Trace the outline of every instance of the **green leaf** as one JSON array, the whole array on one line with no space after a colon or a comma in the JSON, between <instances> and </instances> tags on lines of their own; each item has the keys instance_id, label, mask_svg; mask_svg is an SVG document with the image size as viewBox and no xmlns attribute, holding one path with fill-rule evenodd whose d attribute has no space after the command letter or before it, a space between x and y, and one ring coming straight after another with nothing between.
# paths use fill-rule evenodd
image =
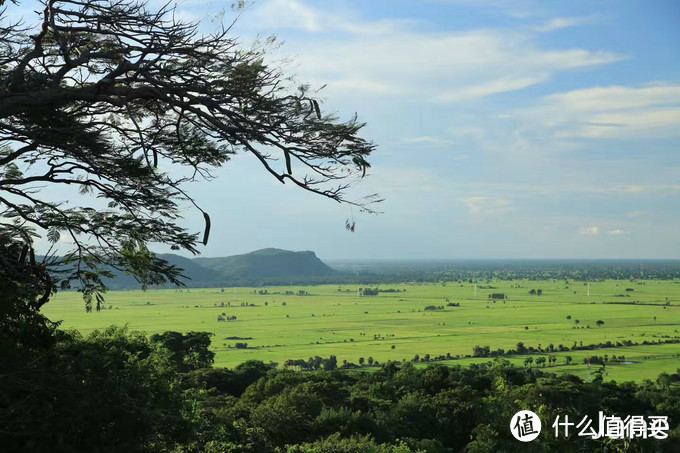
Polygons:
<instances>
[{"instance_id":1,"label":"green leaf","mask_svg":"<svg viewBox=\"0 0 680 453\"><path fill-rule=\"evenodd\" d=\"M60 240L60 233L58 229L53 227L54 228L50 228L47 234L47 238L50 243L55 244Z\"/></svg>"}]
</instances>

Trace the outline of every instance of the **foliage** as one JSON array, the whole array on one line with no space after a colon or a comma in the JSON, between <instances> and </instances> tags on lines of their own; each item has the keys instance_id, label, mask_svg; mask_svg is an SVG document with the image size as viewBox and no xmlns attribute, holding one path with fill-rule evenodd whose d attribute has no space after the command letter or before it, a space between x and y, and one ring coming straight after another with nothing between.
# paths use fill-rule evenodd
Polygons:
<instances>
[{"instance_id":1,"label":"foliage","mask_svg":"<svg viewBox=\"0 0 680 453\"><path fill-rule=\"evenodd\" d=\"M51 322L39 312L40 307L46 302L52 291L49 274L44 267L35 261L35 257L29 253L29 248L6 233L0 232L0 351L3 357L10 357L15 354L22 355L53 343L53 334L56 324Z\"/></svg>"},{"instance_id":2,"label":"foliage","mask_svg":"<svg viewBox=\"0 0 680 453\"><path fill-rule=\"evenodd\" d=\"M189 332L185 334L177 332L164 332L166 333L152 335L150 338L151 343L166 349L170 352L170 359L181 371L192 370L210 367L214 362L215 353L209 350L211 333L205 332Z\"/></svg>"},{"instance_id":3,"label":"foliage","mask_svg":"<svg viewBox=\"0 0 680 453\"><path fill-rule=\"evenodd\" d=\"M198 253L197 244L209 240L210 218L183 189L189 181L212 179L210 171L227 163L236 152L251 154L276 179L328 198L370 210L374 198L351 201L344 196L351 180L365 176L373 144L357 136L363 125L355 118L343 123L331 114L322 115L318 100L307 85L297 83L265 60L274 42L273 38L246 48L223 26L210 35L198 31L199 24L178 21L170 4L155 10L135 0L41 0L40 22L33 27L0 22L0 232L7 234L18 227L24 234L33 225L54 244L64 235L75 247L66 254L45 262L61 272L61 286L68 289L73 281L84 294L88 309L101 304L100 292L106 288L102 277L110 276L112 269L131 274L143 285L169 282L179 284L180 270L148 251L149 243L165 243L173 249ZM45 187L70 187L103 200L88 207L51 199ZM202 238L180 226L181 212L188 203L201 211L207 224ZM23 244L33 250L33 241L27 233L22 235ZM11 2L3 8L20 8Z\"/></svg>"},{"instance_id":4,"label":"foliage","mask_svg":"<svg viewBox=\"0 0 680 453\"><path fill-rule=\"evenodd\" d=\"M377 444L370 436L343 438L337 433L324 439L309 443L289 446L286 450L286 453L409 453L415 452L404 443L392 444ZM425 450L414 450L419 452Z\"/></svg>"},{"instance_id":5,"label":"foliage","mask_svg":"<svg viewBox=\"0 0 680 453\"><path fill-rule=\"evenodd\" d=\"M516 368L503 360L467 368L435 365L419 369L410 364L387 363L372 373L329 371L291 371L251 360L233 369L177 367L177 363L190 363L186 356L178 362L176 342L147 340L143 335L118 328L111 328L83 337L75 333L58 331L55 344L10 362L0 362L0 422L4 428L0 440L6 451L72 452L76 451L205 452L387 452L528 451L513 438L508 429L508 421L519 409L531 409L541 417L545 432L530 446L536 451L631 451L671 452L680 440L680 431L672 429L668 440L598 441L573 435L569 440L554 438L550 425L557 415L579 418L587 415L596 420L599 410L609 415L668 415L671 428L677 427L680 416L680 389L671 374L640 384L595 381L589 384L574 376L547 374L537 369ZM166 332L161 338L180 338L178 333Z\"/></svg>"},{"instance_id":6,"label":"foliage","mask_svg":"<svg viewBox=\"0 0 680 453\"><path fill-rule=\"evenodd\" d=\"M166 349L157 349L141 334L128 332L124 329L111 328L83 337L74 332L59 332L55 346L0 362L0 419L3 451L38 451L42 452L87 451L113 452L124 451L165 451L189 436L190 425L183 415L186 403L176 389L180 377L171 366Z\"/></svg>"},{"instance_id":7,"label":"foliage","mask_svg":"<svg viewBox=\"0 0 680 453\"><path fill-rule=\"evenodd\" d=\"M573 376L556 377L539 371L518 369L501 360L489 365L474 366L469 369L434 366L419 370L408 364L399 367L392 363L373 373L362 373L270 371L255 382L237 399L227 399L212 408L203 407L212 415L201 418L213 420L212 425L204 427L203 438L209 438L208 432L222 426L234 427L221 440L223 446L252 445L254 432L261 451L271 451L285 446L285 451L443 451L527 451L509 433L507 426L512 414L521 409L530 409L540 414L547 428L556 415L597 416L598 410L613 415L662 413L669 416L671 427L677 423L680 412L666 403L680 399L680 389L665 382L657 386L650 382L644 384L586 383ZM672 451L678 433L672 433L669 440L635 440L626 448L623 441L613 442L605 450L599 441L573 435L568 441L544 434L531 445L537 451L610 451L610 447L626 451ZM219 398L220 391L213 387L213 398ZM201 451L201 445L195 444L195 451Z\"/></svg>"}]
</instances>

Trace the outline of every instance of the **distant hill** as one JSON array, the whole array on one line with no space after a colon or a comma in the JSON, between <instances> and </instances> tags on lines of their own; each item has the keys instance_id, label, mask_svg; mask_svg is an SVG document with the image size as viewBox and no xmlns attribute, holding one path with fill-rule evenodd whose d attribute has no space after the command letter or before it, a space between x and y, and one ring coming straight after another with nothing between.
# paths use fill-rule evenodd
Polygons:
<instances>
[{"instance_id":1,"label":"distant hill","mask_svg":"<svg viewBox=\"0 0 680 453\"><path fill-rule=\"evenodd\" d=\"M337 272L325 264L311 251L295 252L272 248L268 248L245 254L219 258L197 258L193 260L197 264L210 269L228 279L258 279L276 277L320 277L333 275Z\"/></svg>"},{"instance_id":2,"label":"distant hill","mask_svg":"<svg viewBox=\"0 0 680 453\"><path fill-rule=\"evenodd\" d=\"M338 272L328 266L323 262L311 251L296 252L272 248L268 248L241 255L213 258L196 258L192 259L173 254L158 254L159 257L182 269L185 284L190 287L207 287L320 283L333 281ZM105 280L111 290L132 289L140 287L135 279L131 276L115 271L116 278Z\"/></svg>"},{"instance_id":3,"label":"distant hill","mask_svg":"<svg viewBox=\"0 0 680 453\"><path fill-rule=\"evenodd\" d=\"M190 286L212 286L211 284L220 279L220 274L211 269L201 265L193 259L186 258L175 254L159 254L158 256L163 259L183 270L182 274L189 279Z\"/></svg>"},{"instance_id":4,"label":"distant hill","mask_svg":"<svg viewBox=\"0 0 680 453\"><path fill-rule=\"evenodd\" d=\"M204 267L196 263L191 259L173 254L158 254L157 256L165 260L169 263L181 269L184 276L183 280L187 286L196 287L204 287L215 286L216 282L221 280L220 275L216 272L209 268ZM104 281L111 290L132 289L139 288L139 284L132 275L128 275L116 270L112 270L116 278L110 279L106 278Z\"/></svg>"}]
</instances>

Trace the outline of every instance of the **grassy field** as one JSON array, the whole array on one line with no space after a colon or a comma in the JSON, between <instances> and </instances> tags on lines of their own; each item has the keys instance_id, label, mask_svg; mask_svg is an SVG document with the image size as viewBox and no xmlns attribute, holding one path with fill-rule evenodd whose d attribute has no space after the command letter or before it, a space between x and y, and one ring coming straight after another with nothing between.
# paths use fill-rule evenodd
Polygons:
<instances>
[{"instance_id":1,"label":"grassy field","mask_svg":"<svg viewBox=\"0 0 680 453\"><path fill-rule=\"evenodd\" d=\"M411 359L415 356L470 355L476 345L513 350L520 341L527 346L565 345L631 341L638 343L680 338L680 281L611 281L590 283L590 296L583 282L517 280L496 282L478 286L476 298L474 285L467 283L382 285L381 289L393 288L399 292L382 292L376 296L358 296L358 286L269 287L267 295L255 294L260 288L230 288L110 292L106 297L106 310L86 314L80 294L60 292L43 310L53 320L63 320L62 327L88 332L115 324L150 333L168 331L208 331L214 333L212 346L216 354L216 366L234 366L249 358L282 363L288 359L306 359L312 356L337 356L339 363L345 360L356 363L370 357L378 361ZM556 353L557 366L545 368L555 372L569 372L587 378L590 372L582 359L587 356L625 355L625 364L608 363L605 378L619 381L653 379L661 372L675 372L680 366L680 344L663 344ZM460 364L491 360L484 358L464 358L441 363ZM493 302L487 297L491 293L504 293L508 299ZM511 361L521 366L526 356L510 356ZM426 311L425 306L445 306L443 311ZM217 317L224 314L237 320L218 322ZM236 342L247 343L248 349L236 349ZM531 289L542 290L542 296L528 294ZM566 355L573 357L573 365L564 364ZM446 307L447 299L452 303L460 303L460 307ZM298 295L299 290L307 291L310 295ZM534 358L549 355L536 352ZM598 328L598 319L605 323Z\"/></svg>"}]
</instances>

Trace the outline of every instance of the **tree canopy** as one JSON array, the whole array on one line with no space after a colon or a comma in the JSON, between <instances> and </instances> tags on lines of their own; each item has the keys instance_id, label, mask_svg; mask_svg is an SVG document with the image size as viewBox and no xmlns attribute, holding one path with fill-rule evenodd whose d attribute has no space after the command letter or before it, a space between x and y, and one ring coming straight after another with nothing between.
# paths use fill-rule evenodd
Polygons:
<instances>
[{"instance_id":1,"label":"tree canopy","mask_svg":"<svg viewBox=\"0 0 680 453\"><path fill-rule=\"evenodd\" d=\"M101 300L99 292L106 288L101 279L115 269L131 273L144 285L170 281L178 284L179 271L148 251L148 244L161 243L196 254L198 243L208 243L210 219L185 190L186 182L212 179L211 170L226 164L235 153L250 153L272 177L325 197L370 211L375 195L353 201L346 196L352 181L365 175L374 144L358 136L363 125L355 117L342 123L335 115L323 113L316 93L265 60L274 38L246 47L232 33L231 26L222 26L212 34L199 33L199 24L177 21L169 4L156 10L134 0L43 0L39 24L9 23L6 12L17 4L4 3L0 28L0 234L15 238L22 246L18 256L2 256L4 266L29 266L37 275L42 267L35 261L33 243L38 232L54 244L64 236L74 248L49 262L57 279L44 279L45 289L55 288L58 279L65 289L75 281L84 294L88 308ZM49 186L70 187L103 200L103 205L86 206L49 196ZM204 215L206 226L202 235L190 232L181 225L180 208L189 202Z\"/></svg>"}]
</instances>

